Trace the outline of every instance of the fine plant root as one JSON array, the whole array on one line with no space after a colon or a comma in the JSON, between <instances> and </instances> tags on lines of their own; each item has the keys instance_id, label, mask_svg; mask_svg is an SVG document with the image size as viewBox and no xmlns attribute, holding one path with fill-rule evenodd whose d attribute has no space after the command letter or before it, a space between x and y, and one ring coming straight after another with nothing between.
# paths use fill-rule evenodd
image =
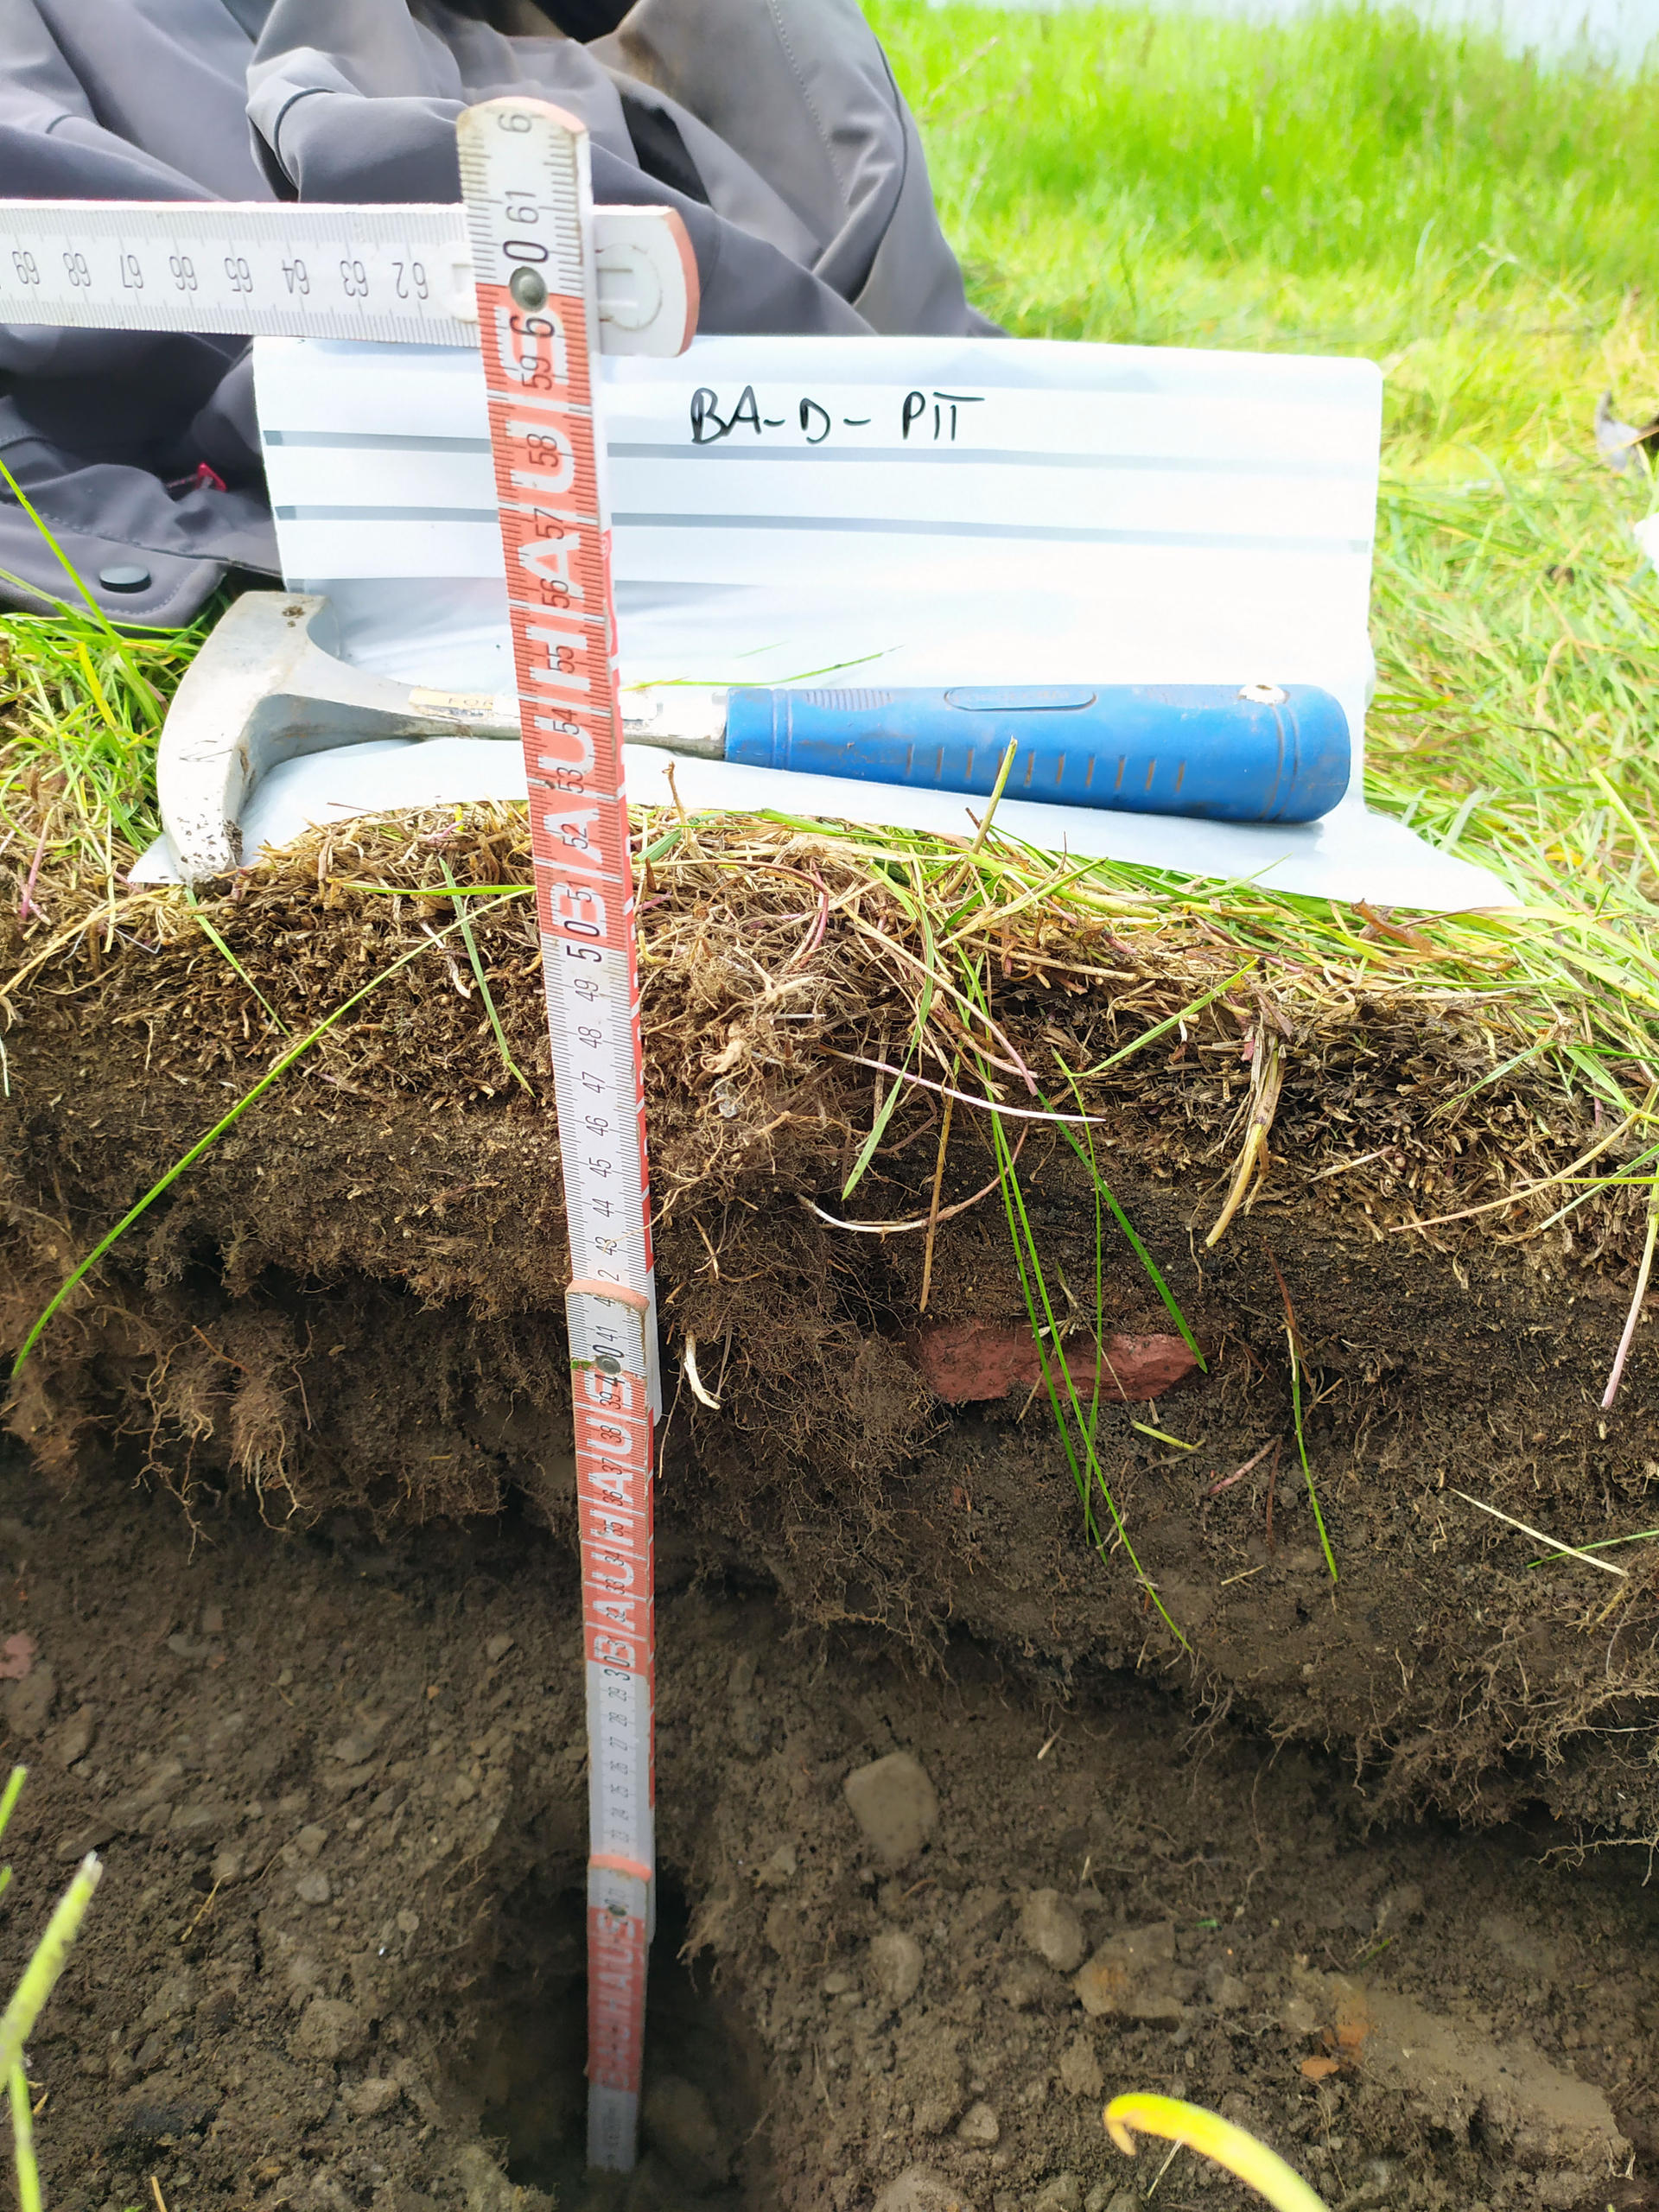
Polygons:
<instances>
[{"instance_id":1,"label":"fine plant root","mask_svg":"<svg viewBox=\"0 0 1659 2212\"><path fill-rule=\"evenodd\" d=\"M1253 1058L1246 1135L1221 1214L1205 1238L1206 1247L1214 1249L1242 1206L1247 1206L1254 1191L1266 1176L1269 1163L1268 1141L1283 1081L1284 1067L1283 1048L1278 1038L1266 1034Z\"/></svg>"}]
</instances>

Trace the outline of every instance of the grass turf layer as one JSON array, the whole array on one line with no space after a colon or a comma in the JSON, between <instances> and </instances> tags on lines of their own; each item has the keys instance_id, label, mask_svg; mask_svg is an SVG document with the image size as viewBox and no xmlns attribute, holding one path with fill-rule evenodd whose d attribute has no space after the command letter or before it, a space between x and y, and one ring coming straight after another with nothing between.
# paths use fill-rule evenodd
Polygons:
<instances>
[{"instance_id":1,"label":"grass turf layer","mask_svg":"<svg viewBox=\"0 0 1659 2212\"><path fill-rule=\"evenodd\" d=\"M1065 1680L1098 1664L1154 1663L1290 1735L1350 1741L1382 1795L1497 1812L1535 1794L1581 1821L1659 1831L1659 1794L1621 1736L1659 1695L1650 1542L1566 1560L1481 1511L1485 1505L1571 1544L1640 1536L1655 1527L1655 1366L1642 1326L1613 1411L1598 1410L1643 1229L1641 1126L1565 1104L1547 1066L1520 1054L1507 1000L1378 981L1367 966L1244 962L1190 918L1035 872L1016 855L657 823L640 866L645 1001L668 1413L663 1537L711 1567L774 1574L804 1620L878 1620L926 1653L957 1623ZM322 1013L387 976L126 1237L30 1354L13 1399L14 1429L62 1478L91 1463L172 1484L202 1526L237 1488L303 1526L345 1506L415 1520L495 1510L511 1489L568 1528L557 1154L528 903L494 898L528 873L522 820L510 812L334 830L194 911L154 890L120 901L113 941L99 895L21 986L3 1147L11 1235L4 1334L15 1344L77 1253ZM1019 1331L1027 1314L998 1186L1016 1189L1064 1355L1172 1327L1156 1287L1054 1124L1019 1119L1047 1099L1086 1114L1096 1160L1206 1359L1154 1405L1084 1403L1083 1478L1034 1390L953 1408L925 1387L917 1344L930 1325ZM474 900L474 969L458 950L447 870ZM991 1103L1020 1153L999 1179ZM962 1092L947 1137L938 1081Z\"/></svg>"}]
</instances>

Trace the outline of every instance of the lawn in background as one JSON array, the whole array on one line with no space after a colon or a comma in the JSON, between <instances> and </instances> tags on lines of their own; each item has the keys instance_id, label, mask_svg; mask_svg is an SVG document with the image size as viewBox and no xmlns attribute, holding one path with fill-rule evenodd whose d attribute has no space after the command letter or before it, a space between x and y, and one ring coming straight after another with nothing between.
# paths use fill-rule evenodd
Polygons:
<instances>
[{"instance_id":1,"label":"lawn in background","mask_svg":"<svg viewBox=\"0 0 1659 2212\"><path fill-rule=\"evenodd\" d=\"M1613 382L1633 406L1659 401L1659 166L1650 157L1659 113L1659 76L1620 79L1592 69L1541 69L1480 34L1433 31L1402 10L1334 11L1272 26L1117 8L1028 13L910 0L872 0L871 15L922 125L942 219L985 308L1020 334L1151 344L1363 353L1387 369L1391 456L1396 465L1465 474L1475 452L1506 466L1585 453L1596 394Z\"/></svg>"},{"instance_id":2,"label":"lawn in background","mask_svg":"<svg viewBox=\"0 0 1659 2212\"><path fill-rule=\"evenodd\" d=\"M1659 1071L1659 798L1655 685L1659 591L1630 531L1656 503L1645 462L1618 476L1595 455L1595 399L1611 385L1630 418L1645 423L1659 395L1659 167L1652 162L1659 79L1536 66L1484 35L1427 29L1403 11L1340 10L1271 26L1112 8L1037 14L911 0L871 0L871 15L921 124L944 228L963 257L975 301L1019 335L1152 344L1363 353L1385 369L1386 429L1372 613L1382 685L1370 722L1369 797L1436 841L1497 870L1537 912L1521 946L1553 1009L1538 1033L1570 1078L1602 1082L1610 1038ZM1621 1096L1649 1078L1625 1058Z\"/></svg>"}]
</instances>

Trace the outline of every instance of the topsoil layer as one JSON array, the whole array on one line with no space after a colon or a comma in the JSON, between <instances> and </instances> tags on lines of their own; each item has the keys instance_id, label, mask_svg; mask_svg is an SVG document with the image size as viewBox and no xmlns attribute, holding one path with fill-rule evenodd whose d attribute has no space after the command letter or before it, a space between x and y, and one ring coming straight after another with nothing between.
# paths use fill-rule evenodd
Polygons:
<instances>
[{"instance_id":1,"label":"topsoil layer","mask_svg":"<svg viewBox=\"0 0 1659 2212\"><path fill-rule=\"evenodd\" d=\"M1056 1699L1103 1667L1159 1670L1211 1719L1227 1710L1278 1740L1339 1747L1374 1809L1414 1805L1492 1821L1538 1807L1616 1845L1659 1837L1654 1550L1632 1545L1624 1576L1560 1557L1483 1509L1582 1545L1656 1524L1657 1362L1643 1321L1611 1414L1598 1407L1629 1306L1645 1195L1548 1182L1591 1154L1599 1173L1634 1152L1629 1132L1566 1097L1498 992L1460 997L1240 957L1204 936L1033 906L982 935L988 1014L952 995L906 885L840 845L775 833L683 840L645 873L641 932L666 1395L658 1529L666 1568L762 1578L797 1627L861 1624L927 1667L963 1632ZM14 1345L73 1262L270 1065L281 1047L409 950L427 948L336 1026L132 1228L31 1354L12 1398L12 1428L55 1484L141 1476L171 1489L199 1527L245 1491L271 1523L302 1530L348 1510L376 1529L522 1510L568 1542L573 1527L563 1324L563 1229L536 950L525 903L476 903L474 934L516 1078L459 936L440 868L476 886L522 878L521 823L339 832L194 914L176 894L144 893L106 912L52 886L15 959L0 1166L10 1226L1 1312ZM1059 1341L1083 1388L1104 1370L1094 1438L1104 1489L1087 1514L1039 1373L982 1098L997 1094ZM1079 1086L1101 1170L1179 1305L1200 1366L1075 1151L1040 1115L1043 1097L1076 1110L1065 1069L1096 1071ZM919 1014L926 1035L911 1068L963 1091L946 1131L937 1091L903 1083L867 1173L842 1196L890 1081L867 1063L905 1064Z\"/></svg>"}]
</instances>

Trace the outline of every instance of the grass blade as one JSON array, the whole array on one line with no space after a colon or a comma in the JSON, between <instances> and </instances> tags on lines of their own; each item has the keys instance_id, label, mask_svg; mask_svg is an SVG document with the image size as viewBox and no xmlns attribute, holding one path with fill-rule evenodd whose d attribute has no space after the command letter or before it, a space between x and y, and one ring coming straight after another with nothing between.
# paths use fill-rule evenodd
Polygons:
<instances>
[{"instance_id":1,"label":"grass blade","mask_svg":"<svg viewBox=\"0 0 1659 2212\"><path fill-rule=\"evenodd\" d=\"M381 985L462 925L455 921L401 955L328 1014L302 1038L290 1047L202 1138L166 1171L79 1263L32 1325L11 1367L11 1376L16 1379L41 1335L66 1300L133 1224L240 1118L274 1084L341 1020ZM516 895L529 895L530 887L518 887Z\"/></svg>"},{"instance_id":2,"label":"grass blade","mask_svg":"<svg viewBox=\"0 0 1659 2212\"><path fill-rule=\"evenodd\" d=\"M466 902L446 860L440 856L440 865L447 885L454 899L458 925L492 1029L505 1067L528 1096L534 1096L532 1087L512 1058L475 941Z\"/></svg>"},{"instance_id":3,"label":"grass blade","mask_svg":"<svg viewBox=\"0 0 1659 2212\"><path fill-rule=\"evenodd\" d=\"M1140 1562L1100 1464L1094 1442L1094 1423L1085 1419L1076 1384L1060 1345L1059 1331L1020 1183L1000 1118L995 1118L992 1129L1012 1243L1043 1379L1076 1487L1085 1509L1085 1524L1097 1551L1106 1548L1093 1515L1096 1492L1104 1503L1116 1536L1142 1589L1182 1649L1190 1652L1188 1640L1168 1611L1156 1587ZM1095 1404L1098 1406L1098 1362Z\"/></svg>"},{"instance_id":4,"label":"grass blade","mask_svg":"<svg viewBox=\"0 0 1659 2212\"><path fill-rule=\"evenodd\" d=\"M28 2080L21 2060L11 2068L8 2084L19 2212L41 2212L42 2202L39 2174L34 2147L33 2122Z\"/></svg>"},{"instance_id":5,"label":"grass blade","mask_svg":"<svg viewBox=\"0 0 1659 2212\"><path fill-rule=\"evenodd\" d=\"M54 1910L13 1995L0 2017L0 2069L9 2082L13 2069L20 2063L26 2042L66 1963L68 1953L103 1873L103 1867L94 1853L88 1853Z\"/></svg>"},{"instance_id":6,"label":"grass blade","mask_svg":"<svg viewBox=\"0 0 1659 2212\"><path fill-rule=\"evenodd\" d=\"M1056 1123L1090 1174L1098 1197L1104 1201L1195 1359L1201 1372L1208 1372L1207 1363L1182 1308L1099 1168L1096 1154L1091 1125L1084 1123L1088 1141L1086 1151L1070 1125L1063 1122ZM1081 1114L1084 1108L1077 1080L1056 1054L1057 1061L1065 1075ZM1050 1101L1045 1096L1041 1103L1052 1110Z\"/></svg>"},{"instance_id":7,"label":"grass blade","mask_svg":"<svg viewBox=\"0 0 1659 2212\"><path fill-rule=\"evenodd\" d=\"M1294 1433L1301 1467L1324 1556L1333 1586L1340 1580L1313 1475L1306 1447L1301 1392L1302 1363L1297 1325L1287 1285L1271 1252L1267 1256L1279 1287L1283 1302L1292 1390Z\"/></svg>"},{"instance_id":8,"label":"grass blade","mask_svg":"<svg viewBox=\"0 0 1659 2212\"><path fill-rule=\"evenodd\" d=\"M187 885L186 894L194 918L236 975L260 1004L279 1033L289 1034L288 1026L252 980L228 944L201 908L193 890Z\"/></svg>"},{"instance_id":9,"label":"grass blade","mask_svg":"<svg viewBox=\"0 0 1659 2212\"><path fill-rule=\"evenodd\" d=\"M12 1769L3 1792L0 1796L0 1837L3 1837L8 1824L26 1782L28 1769L19 1764Z\"/></svg>"}]
</instances>

